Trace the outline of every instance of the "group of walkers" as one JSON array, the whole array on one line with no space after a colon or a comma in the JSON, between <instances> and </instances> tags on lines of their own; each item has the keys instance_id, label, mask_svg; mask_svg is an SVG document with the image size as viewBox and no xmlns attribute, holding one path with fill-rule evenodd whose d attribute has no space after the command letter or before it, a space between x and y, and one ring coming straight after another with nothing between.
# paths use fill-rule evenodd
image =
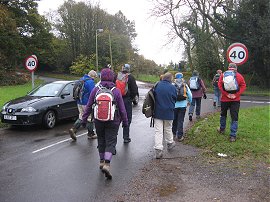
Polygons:
<instances>
[{"instance_id":1,"label":"group of walkers","mask_svg":"<svg viewBox=\"0 0 270 202\"><path fill-rule=\"evenodd\" d=\"M170 72L166 72L160 77L160 81L154 85L154 91L155 103L153 116L155 125L155 143L154 147L156 152L156 158L159 159L163 157L163 141L164 139L168 151L172 149L175 145L175 141L183 141L184 137L183 126L185 114L188 106L189 106L188 115L190 121L192 121L194 111L195 109L196 119L200 119L201 111L201 102L202 98L207 99L205 83L199 76L199 71L194 70L190 79L186 82L184 81L182 72L176 73L174 77ZM246 90L246 84L242 75L238 73L236 64L230 63L227 70L223 74L221 70L217 70L217 73L214 77L212 82L214 89L214 96L213 107L221 107L220 111L220 125L217 129L218 132L222 134L225 132L227 115L227 111L230 110L231 121L230 128L230 135L229 142L236 142L236 135L238 127L238 115L240 107L240 95Z\"/></svg>"},{"instance_id":2,"label":"group of walkers","mask_svg":"<svg viewBox=\"0 0 270 202\"><path fill-rule=\"evenodd\" d=\"M107 179L113 179L110 170L110 164L113 156L116 152L117 137L120 125L122 122L123 132L123 141L126 145L131 142L130 133L130 126L132 119L132 102L134 98L138 93L138 88L134 77L130 73L130 64L126 64L122 66L122 71L117 74L112 71L107 64L101 71L100 76L100 81L96 85L94 81L98 74L92 69L88 74L83 76L78 82L83 82L82 93L81 98L77 100L79 113L79 117L69 131L70 137L76 142L76 133L80 126L88 128L88 138L91 139L97 138L98 144L98 149L100 161L99 167ZM94 133L93 126L95 126L95 131Z\"/></svg>"},{"instance_id":3,"label":"group of walkers","mask_svg":"<svg viewBox=\"0 0 270 202\"><path fill-rule=\"evenodd\" d=\"M134 78L130 73L130 65L126 64L122 66L122 71L115 74L108 65L102 69L100 75L100 81L96 85L94 80L97 76L96 72L92 70L80 79L84 87L81 97L77 101L79 113L79 117L69 131L71 138L76 142L76 133L80 126L87 127L89 140L97 138L100 162L99 167L107 179L112 179L110 168L112 157L116 152L117 137L120 125L122 122L123 132L123 142L127 144L131 142L130 133L130 126L132 119L132 102L134 98L138 93L138 87ZM154 144L155 156L158 160L163 157L164 147L164 141L168 151L172 149L176 146L175 141L183 142L184 138L183 124L188 105L189 106L188 113L189 121L193 121L193 114L195 109L196 120L201 118L201 104L202 98L206 99L206 88L203 79L199 77L199 72L194 70L190 79L186 83L183 77L183 73L179 72L174 75L169 72L165 72L160 78L153 88L155 103L153 115L155 132ZM238 114L240 106L240 96L244 91L246 87L245 81L242 75L238 73L236 64L230 63L227 70L223 74L221 70L217 70L217 74L214 77L212 83L214 87L214 96L213 107L221 107L219 132L224 134L226 126L227 111L230 110L231 119L230 134L230 142L236 141L236 135L238 127Z\"/></svg>"}]
</instances>

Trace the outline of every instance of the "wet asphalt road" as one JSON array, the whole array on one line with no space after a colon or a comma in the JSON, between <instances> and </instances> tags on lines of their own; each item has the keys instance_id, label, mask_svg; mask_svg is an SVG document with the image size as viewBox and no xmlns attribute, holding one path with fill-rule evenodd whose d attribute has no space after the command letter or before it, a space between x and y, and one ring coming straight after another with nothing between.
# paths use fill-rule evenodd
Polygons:
<instances>
[{"instance_id":1,"label":"wet asphalt road","mask_svg":"<svg viewBox=\"0 0 270 202\"><path fill-rule=\"evenodd\" d=\"M131 127L131 134L132 142L129 144L123 144L122 133L122 127L119 131L117 149L117 155L113 156L111 167L113 178L111 181L106 179L99 169L99 160L97 148L97 140L88 140L84 129L78 132L78 137L77 142L71 141L68 134L68 130L72 125L74 121L66 121L59 123L53 130L44 130L38 127L0 129L0 202L62 202L77 201L83 202L90 201L115 201L115 197L122 194L122 190L127 187L130 180L136 173L139 169L143 168L145 163L154 158L154 152L153 148L154 140L154 129L149 127L150 119L146 119L141 112L142 101L147 90L143 84L139 83L140 91L140 102L138 106L134 106L133 111L133 119ZM253 98L244 96L240 107L245 107L269 104L269 100L262 98ZM208 99L202 101L202 114L215 111L212 106L212 95L208 95ZM186 116L185 126L189 122Z\"/></svg>"}]
</instances>

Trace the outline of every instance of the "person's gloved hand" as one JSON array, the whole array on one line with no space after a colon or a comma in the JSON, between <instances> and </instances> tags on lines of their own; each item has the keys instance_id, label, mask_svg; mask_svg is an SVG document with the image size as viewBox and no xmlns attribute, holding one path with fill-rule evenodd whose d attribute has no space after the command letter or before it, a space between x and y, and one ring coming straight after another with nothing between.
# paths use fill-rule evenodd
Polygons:
<instances>
[{"instance_id":1,"label":"person's gloved hand","mask_svg":"<svg viewBox=\"0 0 270 202\"><path fill-rule=\"evenodd\" d=\"M203 96L204 99L207 99L207 95L205 93Z\"/></svg>"},{"instance_id":2,"label":"person's gloved hand","mask_svg":"<svg viewBox=\"0 0 270 202\"><path fill-rule=\"evenodd\" d=\"M86 127L86 123L83 122L81 125L84 129Z\"/></svg>"}]
</instances>

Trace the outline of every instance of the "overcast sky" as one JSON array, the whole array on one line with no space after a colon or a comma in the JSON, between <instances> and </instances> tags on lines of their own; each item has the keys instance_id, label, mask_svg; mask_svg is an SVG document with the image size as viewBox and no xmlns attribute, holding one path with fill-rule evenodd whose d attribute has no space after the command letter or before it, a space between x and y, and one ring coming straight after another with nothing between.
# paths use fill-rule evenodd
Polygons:
<instances>
[{"instance_id":1,"label":"overcast sky","mask_svg":"<svg viewBox=\"0 0 270 202\"><path fill-rule=\"evenodd\" d=\"M169 46L164 46L168 40L166 35L167 31L166 25L163 25L155 19L149 18L149 14L151 6L148 0L91 0L92 3L100 2L101 8L105 10L110 14L114 14L121 10L128 20L135 21L135 28L138 35L136 38L135 43L139 50L139 54L143 54L146 59L154 60L157 64L167 64L171 61L178 63L182 58L182 52L175 47ZM42 14L51 10L56 10L59 6L59 5L63 4L64 0L40 0L39 5L39 13ZM83 0L75 0L78 2Z\"/></svg>"}]
</instances>

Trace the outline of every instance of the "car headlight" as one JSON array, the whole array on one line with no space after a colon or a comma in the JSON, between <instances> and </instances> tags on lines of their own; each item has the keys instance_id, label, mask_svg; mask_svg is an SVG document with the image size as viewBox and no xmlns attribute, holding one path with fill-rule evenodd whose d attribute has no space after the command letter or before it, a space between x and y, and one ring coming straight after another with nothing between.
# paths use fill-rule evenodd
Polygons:
<instances>
[{"instance_id":1,"label":"car headlight","mask_svg":"<svg viewBox=\"0 0 270 202\"><path fill-rule=\"evenodd\" d=\"M2 108L2 111L5 111L8 104L7 102Z\"/></svg>"},{"instance_id":2,"label":"car headlight","mask_svg":"<svg viewBox=\"0 0 270 202\"><path fill-rule=\"evenodd\" d=\"M35 108L31 107L27 107L25 108L24 108L20 111L23 112L36 112L37 110Z\"/></svg>"}]
</instances>

